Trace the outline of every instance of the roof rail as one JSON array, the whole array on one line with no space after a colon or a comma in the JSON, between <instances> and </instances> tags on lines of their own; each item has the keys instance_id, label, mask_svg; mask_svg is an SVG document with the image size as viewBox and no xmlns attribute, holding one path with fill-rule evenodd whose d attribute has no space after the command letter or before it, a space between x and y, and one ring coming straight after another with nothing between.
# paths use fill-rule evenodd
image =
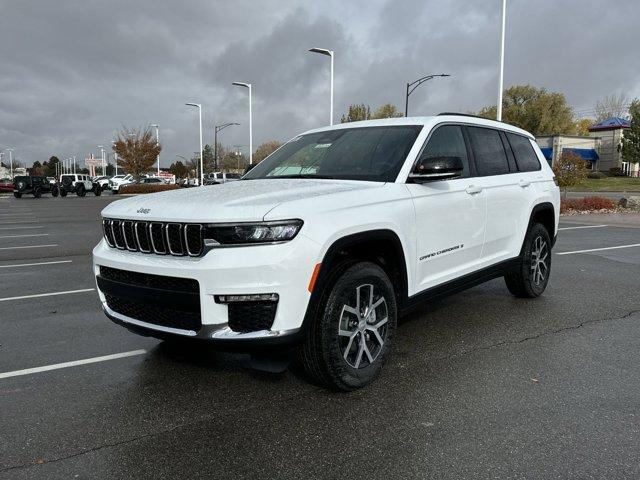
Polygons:
<instances>
[{"instance_id":1,"label":"roof rail","mask_svg":"<svg viewBox=\"0 0 640 480\"><path fill-rule=\"evenodd\" d=\"M437 115L438 116L443 116L448 115L461 116L477 118L480 118L488 120L492 120L485 117L482 117L477 115L465 113L451 112L442 112Z\"/></svg>"}]
</instances>

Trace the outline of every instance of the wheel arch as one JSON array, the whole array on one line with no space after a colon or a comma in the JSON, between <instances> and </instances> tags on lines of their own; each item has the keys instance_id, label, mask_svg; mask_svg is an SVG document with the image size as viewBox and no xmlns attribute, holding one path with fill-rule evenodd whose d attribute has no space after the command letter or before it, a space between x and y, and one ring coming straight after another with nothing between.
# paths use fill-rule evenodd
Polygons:
<instances>
[{"instance_id":1,"label":"wheel arch","mask_svg":"<svg viewBox=\"0 0 640 480\"><path fill-rule=\"evenodd\" d=\"M396 291L396 299L398 310L406 303L408 292L408 267L402 242L395 231L388 229L375 229L355 233L344 236L334 241L323 256L319 271L315 280L303 322L303 332L307 329L311 319L317 314L330 290L333 281L351 265L360 261L370 261L380 266L387 273Z\"/></svg>"},{"instance_id":2,"label":"wheel arch","mask_svg":"<svg viewBox=\"0 0 640 480\"><path fill-rule=\"evenodd\" d=\"M543 202L535 205L533 208L530 215L527 230L535 223L541 223L547 230L551 239L552 243L555 242L556 234L555 210L554 205L550 202Z\"/></svg>"}]
</instances>

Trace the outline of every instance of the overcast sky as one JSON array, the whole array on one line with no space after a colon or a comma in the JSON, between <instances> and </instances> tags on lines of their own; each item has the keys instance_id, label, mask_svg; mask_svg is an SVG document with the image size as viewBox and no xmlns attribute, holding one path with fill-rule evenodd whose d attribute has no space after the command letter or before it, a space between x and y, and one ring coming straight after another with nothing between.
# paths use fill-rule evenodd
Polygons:
<instances>
[{"instance_id":1,"label":"overcast sky","mask_svg":"<svg viewBox=\"0 0 640 480\"><path fill-rule=\"evenodd\" d=\"M388 101L403 109L405 83L427 74L445 72L453 76L424 83L411 97L410 111L417 116L447 111L470 111L497 102L501 0L330 0L316 1L270 0L101 0L0 0L0 148L15 147L15 156L28 164L55 156L99 154L96 145L108 145L121 125L136 127L159 122L163 166L168 166L179 154L189 158L198 149L197 110L183 105L186 101L204 104L204 142L213 144L213 125L229 121L243 124L223 131L220 140L227 145L248 145L248 103L246 90L231 86L233 80L253 83L254 147L269 139L285 140L302 131L327 124L329 103L329 59L306 51L315 46L335 50L335 122L351 103L368 103L373 108ZM565 93L570 104L583 113L602 97L616 92L640 97L640 28L640 2L636 0L508 0L505 86L526 83Z\"/></svg>"}]
</instances>

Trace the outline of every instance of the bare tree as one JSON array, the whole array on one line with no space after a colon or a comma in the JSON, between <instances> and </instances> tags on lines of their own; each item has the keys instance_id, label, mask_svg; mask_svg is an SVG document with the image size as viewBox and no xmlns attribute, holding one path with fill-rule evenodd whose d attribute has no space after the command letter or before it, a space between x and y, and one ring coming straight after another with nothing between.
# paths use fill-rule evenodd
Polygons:
<instances>
[{"instance_id":1,"label":"bare tree","mask_svg":"<svg viewBox=\"0 0 640 480\"><path fill-rule=\"evenodd\" d=\"M630 102L628 97L622 93L618 95L614 94L605 97L597 102L594 106L596 121L599 121L614 117L626 118L629 113L629 108Z\"/></svg>"},{"instance_id":2,"label":"bare tree","mask_svg":"<svg viewBox=\"0 0 640 480\"><path fill-rule=\"evenodd\" d=\"M161 146L156 141L155 137L149 128L143 130L124 127L119 133L113 146L113 150L118 156L118 162L126 172L131 174L136 178L138 178L147 172L154 164L161 150Z\"/></svg>"}]
</instances>

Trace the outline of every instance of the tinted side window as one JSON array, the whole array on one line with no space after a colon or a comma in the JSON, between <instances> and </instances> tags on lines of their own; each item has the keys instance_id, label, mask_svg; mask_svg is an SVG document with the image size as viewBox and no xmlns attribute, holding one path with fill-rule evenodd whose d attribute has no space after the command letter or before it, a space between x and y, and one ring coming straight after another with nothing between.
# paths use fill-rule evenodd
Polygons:
<instances>
[{"instance_id":1,"label":"tinted side window","mask_svg":"<svg viewBox=\"0 0 640 480\"><path fill-rule=\"evenodd\" d=\"M462 177L469 177L469 164L467 152L461 127L453 125L446 125L437 128L431 135L425 148L422 153L421 158L448 156L458 157L462 159L463 169Z\"/></svg>"},{"instance_id":2,"label":"tinted side window","mask_svg":"<svg viewBox=\"0 0 640 480\"><path fill-rule=\"evenodd\" d=\"M520 135L510 133L506 133L517 163L519 171L525 172L541 170L541 166L539 160L529 139Z\"/></svg>"},{"instance_id":3,"label":"tinted side window","mask_svg":"<svg viewBox=\"0 0 640 480\"><path fill-rule=\"evenodd\" d=\"M474 154L475 161L478 174L482 176L506 174L509 173L509 167L507 159L500 136L498 131L488 128L472 127L468 127L469 136Z\"/></svg>"}]
</instances>

